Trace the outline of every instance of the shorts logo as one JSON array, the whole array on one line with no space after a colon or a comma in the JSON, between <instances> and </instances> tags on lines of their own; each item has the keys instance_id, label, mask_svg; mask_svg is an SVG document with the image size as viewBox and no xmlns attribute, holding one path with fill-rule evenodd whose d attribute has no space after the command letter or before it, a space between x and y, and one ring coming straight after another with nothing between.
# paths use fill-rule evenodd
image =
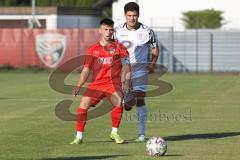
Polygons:
<instances>
[{"instance_id":1,"label":"shorts logo","mask_svg":"<svg viewBox=\"0 0 240 160\"><path fill-rule=\"evenodd\" d=\"M107 57L105 58L98 58L98 63L101 64L111 64L112 62L112 57Z\"/></svg>"},{"instance_id":2,"label":"shorts logo","mask_svg":"<svg viewBox=\"0 0 240 160\"><path fill-rule=\"evenodd\" d=\"M44 34L40 34L35 37L35 44L37 53L42 62L47 66L51 68L55 67L59 64L63 57L66 49L67 40L66 36L58 33L42 33Z\"/></svg>"}]
</instances>

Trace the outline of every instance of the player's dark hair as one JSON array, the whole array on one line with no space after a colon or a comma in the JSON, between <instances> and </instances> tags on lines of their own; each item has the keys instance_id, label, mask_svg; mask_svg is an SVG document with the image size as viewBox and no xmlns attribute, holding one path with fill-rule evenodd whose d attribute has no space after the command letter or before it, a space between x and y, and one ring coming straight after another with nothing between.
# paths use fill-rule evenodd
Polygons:
<instances>
[{"instance_id":1,"label":"player's dark hair","mask_svg":"<svg viewBox=\"0 0 240 160\"><path fill-rule=\"evenodd\" d=\"M113 26L114 25L114 21L108 18L105 18L100 21L100 25L104 25Z\"/></svg>"},{"instance_id":2,"label":"player's dark hair","mask_svg":"<svg viewBox=\"0 0 240 160\"><path fill-rule=\"evenodd\" d=\"M124 6L124 10L125 14L129 11L136 11L139 15L139 5L136 3L134 2L130 2L128 3Z\"/></svg>"}]
</instances>

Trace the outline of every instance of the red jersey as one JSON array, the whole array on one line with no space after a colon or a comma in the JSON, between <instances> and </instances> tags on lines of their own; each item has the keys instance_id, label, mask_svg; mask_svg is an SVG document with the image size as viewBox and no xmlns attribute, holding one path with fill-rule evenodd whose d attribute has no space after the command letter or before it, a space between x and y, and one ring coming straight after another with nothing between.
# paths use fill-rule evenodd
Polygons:
<instances>
[{"instance_id":1,"label":"red jersey","mask_svg":"<svg viewBox=\"0 0 240 160\"><path fill-rule=\"evenodd\" d=\"M107 45L109 46L101 46L100 42L97 43L89 47L87 52L87 56L84 63L84 67L89 67L92 71L92 84L97 85L113 84L117 84L121 85L122 61L121 63L121 58L128 58L129 53L128 52L126 48L119 42L117 41L112 42L114 43Z\"/></svg>"}]
</instances>

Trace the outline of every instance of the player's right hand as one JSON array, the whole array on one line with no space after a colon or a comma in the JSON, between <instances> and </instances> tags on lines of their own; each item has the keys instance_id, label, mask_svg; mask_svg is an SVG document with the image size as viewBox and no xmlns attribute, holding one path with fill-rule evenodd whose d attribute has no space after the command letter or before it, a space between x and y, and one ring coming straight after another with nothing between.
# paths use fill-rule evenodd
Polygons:
<instances>
[{"instance_id":1,"label":"player's right hand","mask_svg":"<svg viewBox=\"0 0 240 160\"><path fill-rule=\"evenodd\" d=\"M80 90L80 88L81 87L77 86L72 90L72 94L74 97L78 97L77 96Z\"/></svg>"}]
</instances>

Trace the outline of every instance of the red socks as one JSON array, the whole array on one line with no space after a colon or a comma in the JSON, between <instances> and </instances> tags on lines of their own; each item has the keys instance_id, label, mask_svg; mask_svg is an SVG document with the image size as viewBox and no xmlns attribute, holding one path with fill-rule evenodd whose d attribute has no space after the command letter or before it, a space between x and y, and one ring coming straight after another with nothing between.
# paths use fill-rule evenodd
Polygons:
<instances>
[{"instance_id":1,"label":"red socks","mask_svg":"<svg viewBox=\"0 0 240 160\"><path fill-rule=\"evenodd\" d=\"M113 108L111 113L112 123L112 127L117 128L119 127L122 116L123 110L124 109L120 106L114 106L114 108Z\"/></svg>"},{"instance_id":2,"label":"red socks","mask_svg":"<svg viewBox=\"0 0 240 160\"><path fill-rule=\"evenodd\" d=\"M88 109L86 109L78 108L77 111L77 121L76 130L82 132L84 132L84 130L87 118L87 113ZM112 110L111 114L112 122L112 127L117 128L119 127L122 116L123 110L124 109L120 106L115 106Z\"/></svg>"},{"instance_id":3,"label":"red socks","mask_svg":"<svg viewBox=\"0 0 240 160\"><path fill-rule=\"evenodd\" d=\"M86 109L78 108L77 111L77 121L76 130L82 132L84 131L85 126L87 118L87 113L88 109Z\"/></svg>"}]
</instances>

